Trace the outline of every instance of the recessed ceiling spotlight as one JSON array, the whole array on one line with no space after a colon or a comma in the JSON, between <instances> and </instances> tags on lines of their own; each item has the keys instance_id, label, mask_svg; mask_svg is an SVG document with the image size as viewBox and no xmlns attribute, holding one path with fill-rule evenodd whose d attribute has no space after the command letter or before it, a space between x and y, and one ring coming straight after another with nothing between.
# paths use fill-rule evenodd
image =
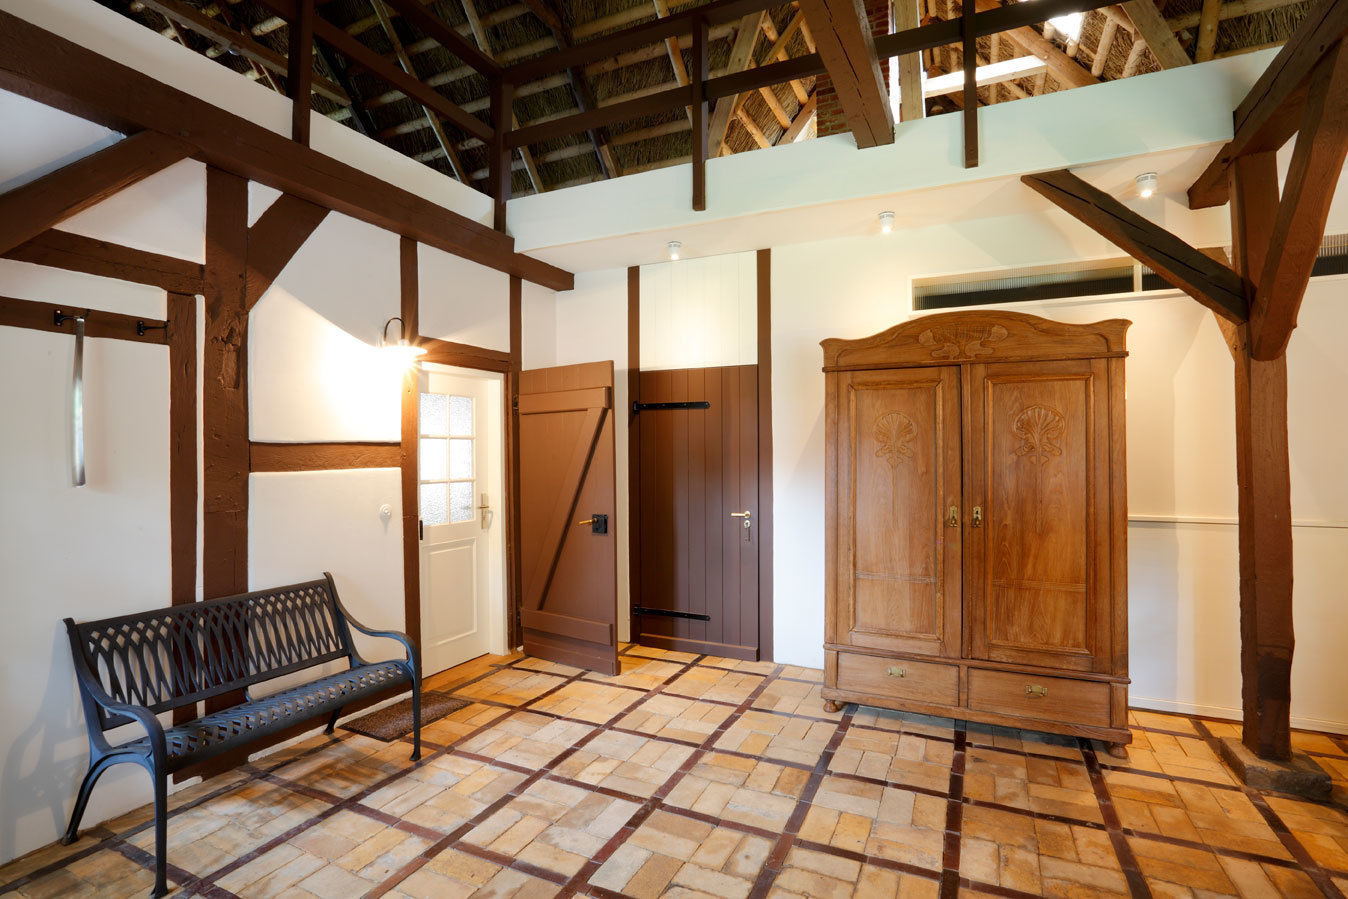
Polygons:
<instances>
[{"instance_id":1,"label":"recessed ceiling spotlight","mask_svg":"<svg viewBox=\"0 0 1348 899\"><path fill-rule=\"evenodd\" d=\"M682 245L680 241L669 241L668 246L668 256L671 261L678 260L680 257L680 253Z\"/></svg>"},{"instance_id":2,"label":"recessed ceiling spotlight","mask_svg":"<svg viewBox=\"0 0 1348 899\"><path fill-rule=\"evenodd\" d=\"M1144 199L1150 198L1156 193L1158 185L1158 175L1154 172L1147 172L1137 176L1135 180L1138 190L1139 196Z\"/></svg>"},{"instance_id":3,"label":"recessed ceiling spotlight","mask_svg":"<svg viewBox=\"0 0 1348 899\"><path fill-rule=\"evenodd\" d=\"M878 214L878 219L880 226L881 234L888 234L892 232L894 225L894 213L891 211L884 211Z\"/></svg>"}]
</instances>

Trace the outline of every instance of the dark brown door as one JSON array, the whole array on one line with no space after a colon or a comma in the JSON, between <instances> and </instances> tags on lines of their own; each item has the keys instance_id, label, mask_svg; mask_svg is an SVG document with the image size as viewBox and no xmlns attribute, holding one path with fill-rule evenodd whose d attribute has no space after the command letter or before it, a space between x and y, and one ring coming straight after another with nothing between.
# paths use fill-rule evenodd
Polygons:
<instances>
[{"instance_id":1,"label":"dark brown door","mask_svg":"<svg viewBox=\"0 0 1348 899\"><path fill-rule=\"evenodd\" d=\"M641 404L707 402L706 409L644 409L635 416L639 430L638 515L638 577L632 595L632 639L644 645L750 660L759 658L759 542L757 365L741 366L641 372L638 393Z\"/></svg>"},{"instance_id":2,"label":"dark brown door","mask_svg":"<svg viewBox=\"0 0 1348 899\"><path fill-rule=\"evenodd\" d=\"M520 376L519 401L521 618L524 651L533 656L611 674L616 674L616 558L613 522L615 500L612 362L523 371Z\"/></svg>"},{"instance_id":3,"label":"dark brown door","mask_svg":"<svg viewBox=\"0 0 1348 899\"><path fill-rule=\"evenodd\" d=\"M958 658L961 650L961 428L960 373L957 367L842 373L838 380L839 447L838 456L838 614L831 639L839 644Z\"/></svg>"},{"instance_id":4,"label":"dark brown door","mask_svg":"<svg viewBox=\"0 0 1348 899\"><path fill-rule=\"evenodd\" d=\"M1109 495L1108 399L1104 359L970 366L967 398L970 411L966 447L966 584L972 658L1080 670L1104 670L1109 636L1109 567L1097 561L1109 558Z\"/></svg>"}]
</instances>

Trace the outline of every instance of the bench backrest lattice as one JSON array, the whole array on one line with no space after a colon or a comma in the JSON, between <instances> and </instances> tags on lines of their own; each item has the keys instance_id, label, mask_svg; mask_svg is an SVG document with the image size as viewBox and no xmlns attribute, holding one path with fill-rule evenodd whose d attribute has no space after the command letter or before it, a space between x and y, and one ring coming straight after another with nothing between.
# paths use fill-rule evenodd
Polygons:
<instances>
[{"instance_id":1,"label":"bench backrest lattice","mask_svg":"<svg viewBox=\"0 0 1348 899\"><path fill-rule=\"evenodd\" d=\"M114 701L145 707L156 713L187 705L337 659L354 659L349 629L326 578L265 591L76 624L77 646L88 666ZM122 716L100 713L103 731L126 722Z\"/></svg>"}]
</instances>

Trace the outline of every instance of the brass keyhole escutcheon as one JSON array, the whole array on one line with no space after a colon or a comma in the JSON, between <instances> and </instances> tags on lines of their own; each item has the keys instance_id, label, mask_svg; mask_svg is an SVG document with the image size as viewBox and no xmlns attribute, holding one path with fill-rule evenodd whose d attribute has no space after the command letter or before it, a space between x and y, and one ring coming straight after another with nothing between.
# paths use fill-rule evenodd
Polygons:
<instances>
[{"instance_id":1,"label":"brass keyhole escutcheon","mask_svg":"<svg viewBox=\"0 0 1348 899\"><path fill-rule=\"evenodd\" d=\"M887 675L902 678L906 677L907 673L905 667L895 666L890 666L887 670Z\"/></svg>"},{"instance_id":2,"label":"brass keyhole escutcheon","mask_svg":"<svg viewBox=\"0 0 1348 899\"><path fill-rule=\"evenodd\" d=\"M1026 695L1032 698L1041 698L1047 696L1048 691L1047 686L1031 684L1027 684L1025 688Z\"/></svg>"},{"instance_id":3,"label":"brass keyhole escutcheon","mask_svg":"<svg viewBox=\"0 0 1348 899\"><path fill-rule=\"evenodd\" d=\"M949 508L946 523L947 527L957 528L960 526L959 511L958 507L952 504Z\"/></svg>"},{"instance_id":4,"label":"brass keyhole escutcheon","mask_svg":"<svg viewBox=\"0 0 1348 899\"><path fill-rule=\"evenodd\" d=\"M975 506L972 511L971 522L971 527L978 528L982 526L983 520L983 515L981 506Z\"/></svg>"}]
</instances>

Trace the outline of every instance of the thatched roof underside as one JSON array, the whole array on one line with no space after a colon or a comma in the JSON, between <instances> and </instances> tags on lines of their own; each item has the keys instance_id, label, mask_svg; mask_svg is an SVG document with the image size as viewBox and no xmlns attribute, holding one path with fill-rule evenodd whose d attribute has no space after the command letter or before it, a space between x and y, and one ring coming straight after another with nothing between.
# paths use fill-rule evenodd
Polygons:
<instances>
[{"instance_id":1,"label":"thatched roof underside","mask_svg":"<svg viewBox=\"0 0 1348 899\"><path fill-rule=\"evenodd\" d=\"M470 183L485 189L487 149L447 120L432 128L431 112L374 76L346 62L319 43L314 74L343 87L353 100L351 107L315 92L313 109L351 127L361 128L388 146L450 176L458 176L444 149L446 139ZM524 154L515 153L512 189L516 196L606 178L600 148L612 158L616 176L689 161L693 147L688 110L678 109L624 122L591 134L580 133L529 146ZM397 66L399 48L408 55L414 75L466 110L489 120L488 80L387 7L377 15L374 0L319 0L319 13ZM287 78L221 46L221 41L164 14L164 6L190 7L284 58L288 45L287 24L255 0L98 0L105 5L282 93ZM555 33L521 0L428 0L427 8L501 63L513 63L557 49ZM1038 30L1103 82L1158 70L1156 58L1129 29L1118 7L1086 13L1076 41L1047 24ZM747 152L780 142L816 87L811 78L740 97L721 146L711 146L712 154ZM670 45L656 44L586 66L581 87L601 106L675 86L679 83ZM1311 0L1227 0L1216 35L1216 57L1277 45L1287 39L1311 5ZM556 0L569 40L578 43L656 18L657 0ZM577 91L565 71L516 88L514 112L520 125L552 119L579 111ZM783 34L786 57L812 53L814 43L793 2L770 9L760 22L751 62L764 65ZM1005 102L1065 89L1050 69L978 89L980 105ZM1194 55L1202 0L1169 0L1161 7L1186 53ZM726 72L739 24L713 27L708 51L712 76ZM979 65L1023 57L1027 51L1005 34L978 41ZM954 46L922 54L928 76L960 71L960 47ZM922 19L959 17L960 0L918 0ZM957 111L957 94L927 98L927 115ZM685 71L692 69L691 47L678 46ZM814 136L813 120L800 122L801 140ZM668 9L678 11L700 3L669 0Z\"/></svg>"}]
</instances>

